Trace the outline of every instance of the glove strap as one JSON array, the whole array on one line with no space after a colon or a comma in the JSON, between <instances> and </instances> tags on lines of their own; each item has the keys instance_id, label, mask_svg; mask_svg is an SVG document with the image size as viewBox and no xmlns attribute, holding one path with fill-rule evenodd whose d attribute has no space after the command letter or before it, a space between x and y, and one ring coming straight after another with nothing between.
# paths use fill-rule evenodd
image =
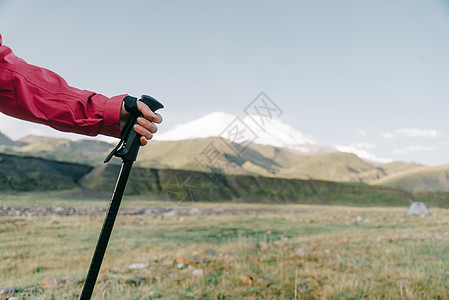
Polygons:
<instances>
[{"instance_id":1,"label":"glove strap","mask_svg":"<svg viewBox=\"0 0 449 300\"><path fill-rule=\"evenodd\" d=\"M138 109L137 102L137 98L128 95L123 98L124 106L127 112L131 113L133 115L140 115L140 111Z\"/></svg>"}]
</instances>

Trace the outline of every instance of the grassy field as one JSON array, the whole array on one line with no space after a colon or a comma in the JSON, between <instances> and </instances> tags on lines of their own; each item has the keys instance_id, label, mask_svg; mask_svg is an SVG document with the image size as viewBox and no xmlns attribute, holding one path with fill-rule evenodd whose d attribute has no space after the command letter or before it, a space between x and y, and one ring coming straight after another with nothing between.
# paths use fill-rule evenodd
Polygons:
<instances>
[{"instance_id":1,"label":"grassy field","mask_svg":"<svg viewBox=\"0 0 449 300\"><path fill-rule=\"evenodd\" d=\"M299 205L270 206L266 205L232 204L235 209L287 208L296 213L263 215L196 216L155 218L139 216L118 216L94 295L94 299L365 299L432 299L449 297L449 210L432 208L433 216L406 218L406 208L369 208ZM0 296L5 299L13 295L21 299L77 299L82 289L80 281L85 277L101 226L104 217L75 216L69 217L50 216L46 217L0 217L0 288L14 287L16 291ZM52 276L65 280L61 286L43 287L44 280ZM142 263L141 269L129 269L130 264Z\"/></svg>"}]
</instances>

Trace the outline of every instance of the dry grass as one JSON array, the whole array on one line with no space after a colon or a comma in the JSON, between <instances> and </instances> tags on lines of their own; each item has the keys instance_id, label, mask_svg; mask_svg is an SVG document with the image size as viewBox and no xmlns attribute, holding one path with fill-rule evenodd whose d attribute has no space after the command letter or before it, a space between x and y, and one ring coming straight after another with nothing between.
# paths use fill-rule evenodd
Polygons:
<instances>
[{"instance_id":1,"label":"dry grass","mask_svg":"<svg viewBox=\"0 0 449 300\"><path fill-rule=\"evenodd\" d=\"M424 299L447 298L449 294L448 248L449 244L449 210L435 208L431 217L405 218L405 208L360 208L290 205L292 209L303 210L302 214L291 214L260 216L205 216L153 218L145 217L119 216L103 264L103 268L94 293L94 299L245 299L380 299ZM99 218L81 217L60 217L0 218L0 288L16 287L15 296L20 298L61 299L78 299L82 287L76 281L84 280L103 219ZM42 288L43 279L54 276L67 280L65 285L52 288ZM133 263L144 263L147 267L131 271L128 266Z\"/></svg>"}]
</instances>

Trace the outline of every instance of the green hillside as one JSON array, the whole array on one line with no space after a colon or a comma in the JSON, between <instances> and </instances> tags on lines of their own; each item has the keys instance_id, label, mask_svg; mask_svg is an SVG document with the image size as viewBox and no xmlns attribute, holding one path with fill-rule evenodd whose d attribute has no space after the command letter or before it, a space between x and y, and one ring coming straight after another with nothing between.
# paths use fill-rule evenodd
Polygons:
<instances>
[{"instance_id":1,"label":"green hillside","mask_svg":"<svg viewBox=\"0 0 449 300\"><path fill-rule=\"evenodd\" d=\"M29 157L22 157L14 155L0 154L0 190L9 191L57 190L74 188L78 186L77 181L92 170L92 167L84 165L69 163L57 162L45 159Z\"/></svg>"},{"instance_id":2,"label":"green hillside","mask_svg":"<svg viewBox=\"0 0 449 300\"><path fill-rule=\"evenodd\" d=\"M412 194L400 189L387 187L373 186L361 183L343 183L315 180L284 179L280 178L242 175L228 175L191 171L133 167L126 190L126 195L136 195L174 202L178 205L191 204L196 201L208 202L225 201L272 203L293 203L332 204L366 206L406 206L415 199L430 203L434 206L448 206L449 200L449 193L424 193ZM93 195L97 192L112 193L119 171L119 166L110 164L97 167L71 163L61 162L44 159L5 154L0 154L0 191L48 191L78 189L79 193Z\"/></svg>"},{"instance_id":3,"label":"green hillside","mask_svg":"<svg viewBox=\"0 0 449 300\"><path fill-rule=\"evenodd\" d=\"M252 144L242 152L239 145L217 137L211 137L202 139L179 141L153 141L147 146L141 149L136 165L143 168L149 168L183 170L203 172L209 172L217 169L229 175L245 175L297 179L310 179L341 182L361 182L376 185L394 186L411 191L449 191L449 185L443 173L430 171L425 167L417 164L398 162L383 164L378 164L362 160L354 154L338 152L315 155L306 155L287 149L264 145ZM12 142L6 137L4 146L0 145L0 152L9 153L19 153L23 155L41 157L53 160L78 163L94 166L101 166L105 157L114 145L104 142L84 140L78 141L33 136L29 136L17 142ZM397 179L408 177L408 173L412 171L416 179ZM421 177L415 175L422 171L426 171L427 176ZM112 164L120 164L120 160L114 158ZM221 156L214 156L214 151Z\"/></svg>"},{"instance_id":4,"label":"green hillside","mask_svg":"<svg viewBox=\"0 0 449 300\"><path fill-rule=\"evenodd\" d=\"M136 165L142 167L200 171L209 171L220 167L225 174L240 175L256 175L269 177L325 180L343 182L363 182L367 183L408 167L408 165L417 166L413 164L400 163L381 165L372 164L362 160L354 154L337 152L317 155L304 155L291 150L264 145L252 144L243 151L238 145L218 137L212 137L203 139L179 141L152 141L148 146L141 149ZM24 144L12 148L15 152L62 161L66 161L99 166L113 145L104 142L92 141L73 141L61 139L30 136L19 141ZM207 152L214 149L223 155L221 159L211 159L210 153ZM115 164L119 164L119 160L115 160Z\"/></svg>"},{"instance_id":5,"label":"green hillside","mask_svg":"<svg viewBox=\"0 0 449 300\"><path fill-rule=\"evenodd\" d=\"M126 191L127 195L157 195L166 200L186 203L198 201L206 202L225 201L236 201L268 203L302 203L356 205L370 205L407 206L412 200L411 195L403 190L379 187L362 184L341 183L322 181L272 178L253 176L234 175L216 176L201 172L170 170L135 168L132 172ZM112 191L120 167L110 165L97 168L83 178L81 183L91 189L97 189L105 191Z\"/></svg>"},{"instance_id":6,"label":"green hillside","mask_svg":"<svg viewBox=\"0 0 449 300\"><path fill-rule=\"evenodd\" d=\"M413 193L412 193L414 201L424 202L427 206L432 207L436 207L449 208L449 192L415 192Z\"/></svg>"},{"instance_id":7,"label":"green hillside","mask_svg":"<svg viewBox=\"0 0 449 300\"><path fill-rule=\"evenodd\" d=\"M372 182L372 184L394 187L400 187L407 190L415 192L423 192L434 191L449 192L449 165L444 165L440 166L436 166L432 167L422 166L394 173L390 175Z\"/></svg>"}]
</instances>

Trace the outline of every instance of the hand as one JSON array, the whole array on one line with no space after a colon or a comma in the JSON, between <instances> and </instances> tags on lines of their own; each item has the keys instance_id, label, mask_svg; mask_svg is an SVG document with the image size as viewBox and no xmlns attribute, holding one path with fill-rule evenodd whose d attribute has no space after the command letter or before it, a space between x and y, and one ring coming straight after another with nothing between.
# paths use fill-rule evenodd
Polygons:
<instances>
[{"instance_id":1,"label":"hand","mask_svg":"<svg viewBox=\"0 0 449 300\"><path fill-rule=\"evenodd\" d=\"M137 106L139 110L144 116L137 119L138 123L134 125L134 130L141 135L140 141L142 146L145 146L148 142L148 141L152 139L154 133L156 133L158 129L156 125L162 123L162 116L157 113L152 112L150 108L141 101L137 101ZM122 130L131 115L125 108L124 103L122 103L120 114L120 131Z\"/></svg>"}]
</instances>

